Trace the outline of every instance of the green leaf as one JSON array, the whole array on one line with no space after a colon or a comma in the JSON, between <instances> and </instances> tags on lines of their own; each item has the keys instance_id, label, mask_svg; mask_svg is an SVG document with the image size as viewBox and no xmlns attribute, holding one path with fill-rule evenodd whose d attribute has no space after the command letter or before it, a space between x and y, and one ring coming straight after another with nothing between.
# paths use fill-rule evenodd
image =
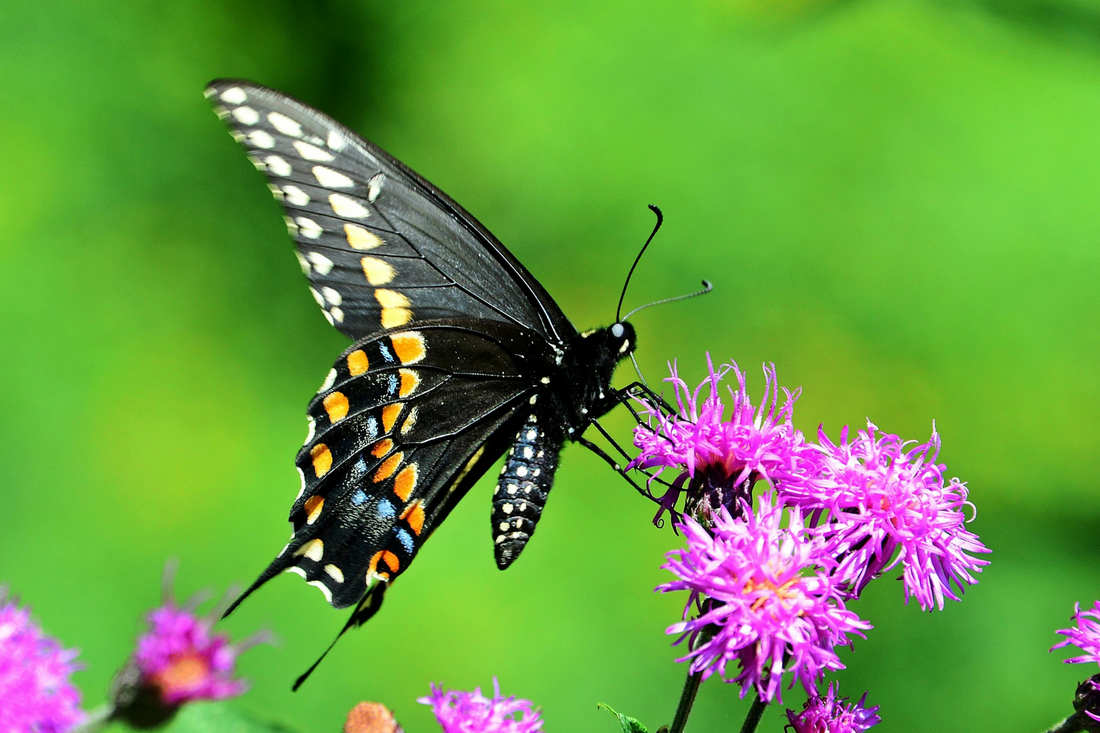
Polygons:
<instances>
[{"instance_id":1,"label":"green leaf","mask_svg":"<svg viewBox=\"0 0 1100 733\"><path fill-rule=\"evenodd\" d=\"M618 718L623 733L648 733L647 729L641 722L634 718L619 713L608 705L603 703L598 703L598 709L604 709L610 712Z\"/></svg>"},{"instance_id":2,"label":"green leaf","mask_svg":"<svg viewBox=\"0 0 1100 733\"><path fill-rule=\"evenodd\" d=\"M226 703L197 703L184 706L166 729L166 733L295 733L292 729L282 725L258 720Z\"/></svg>"}]
</instances>

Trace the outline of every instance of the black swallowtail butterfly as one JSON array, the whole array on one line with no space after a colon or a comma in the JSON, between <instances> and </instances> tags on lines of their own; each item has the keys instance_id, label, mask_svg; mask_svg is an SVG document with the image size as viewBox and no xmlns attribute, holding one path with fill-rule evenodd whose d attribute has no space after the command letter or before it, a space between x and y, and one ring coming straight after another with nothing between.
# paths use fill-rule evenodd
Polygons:
<instances>
[{"instance_id":1,"label":"black swallowtail butterfly","mask_svg":"<svg viewBox=\"0 0 1100 733\"><path fill-rule=\"evenodd\" d=\"M329 323L356 342L341 354L308 408L309 436L296 458L303 485L289 515L295 534L280 554L234 605L280 571L295 571L320 589L334 608L356 607L345 629L363 623L377 611L386 588L408 567L422 544L481 475L507 450L508 455L494 492L491 520L496 562L502 570L516 560L533 533L545 505L565 440L578 440L590 422L609 411L621 399L610 383L615 366L635 348L635 330L625 322L579 334L544 288L490 232L453 200L390 155L325 115L284 94L243 80L218 80L205 91L283 207L300 264Z\"/></svg>"}]
</instances>

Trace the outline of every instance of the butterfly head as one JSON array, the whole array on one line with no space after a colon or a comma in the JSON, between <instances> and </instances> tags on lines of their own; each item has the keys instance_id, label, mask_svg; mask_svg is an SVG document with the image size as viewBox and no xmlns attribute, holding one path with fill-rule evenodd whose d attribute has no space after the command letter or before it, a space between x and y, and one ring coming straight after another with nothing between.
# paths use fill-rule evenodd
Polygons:
<instances>
[{"instance_id":1,"label":"butterfly head","mask_svg":"<svg viewBox=\"0 0 1100 733\"><path fill-rule=\"evenodd\" d=\"M635 331L632 325L624 320L614 324L607 329L608 340L610 349L617 356L616 361L625 357L634 351L636 347Z\"/></svg>"}]
</instances>

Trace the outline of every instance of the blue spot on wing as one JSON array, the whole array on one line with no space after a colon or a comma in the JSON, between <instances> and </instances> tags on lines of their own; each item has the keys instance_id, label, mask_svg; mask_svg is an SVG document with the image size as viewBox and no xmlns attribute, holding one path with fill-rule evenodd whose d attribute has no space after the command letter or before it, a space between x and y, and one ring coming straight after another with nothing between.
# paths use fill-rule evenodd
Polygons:
<instances>
[{"instance_id":1,"label":"blue spot on wing","mask_svg":"<svg viewBox=\"0 0 1100 733\"><path fill-rule=\"evenodd\" d=\"M386 499L382 499L377 506L377 511L380 517L389 518L395 516L396 512L394 506Z\"/></svg>"},{"instance_id":2,"label":"blue spot on wing","mask_svg":"<svg viewBox=\"0 0 1100 733\"><path fill-rule=\"evenodd\" d=\"M353 505L357 506L363 504L368 498L366 494L360 489L355 492L351 499Z\"/></svg>"},{"instance_id":3,"label":"blue spot on wing","mask_svg":"<svg viewBox=\"0 0 1100 733\"><path fill-rule=\"evenodd\" d=\"M410 534L403 529L397 528L395 532L396 537L403 546L407 553L411 555L415 549L415 544Z\"/></svg>"}]
</instances>

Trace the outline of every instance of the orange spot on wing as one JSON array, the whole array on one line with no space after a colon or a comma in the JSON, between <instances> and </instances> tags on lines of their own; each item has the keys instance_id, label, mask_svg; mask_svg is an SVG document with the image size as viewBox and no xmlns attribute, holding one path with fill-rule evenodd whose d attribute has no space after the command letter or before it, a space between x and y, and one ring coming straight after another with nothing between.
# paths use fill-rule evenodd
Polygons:
<instances>
[{"instance_id":1,"label":"orange spot on wing","mask_svg":"<svg viewBox=\"0 0 1100 733\"><path fill-rule=\"evenodd\" d=\"M383 408L382 413L382 419L384 430L387 432L391 431L399 416L403 407L402 403L394 403Z\"/></svg>"},{"instance_id":2,"label":"orange spot on wing","mask_svg":"<svg viewBox=\"0 0 1100 733\"><path fill-rule=\"evenodd\" d=\"M375 444L371 451L376 458L381 458L390 452L393 447L393 441L389 439L384 439Z\"/></svg>"},{"instance_id":3,"label":"orange spot on wing","mask_svg":"<svg viewBox=\"0 0 1100 733\"><path fill-rule=\"evenodd\" d=\"M367 571L368 583L371 575L376 574L377 566L382 557L383 553L384 552L380 551L374 554L369 561L368 572Z\"/></svg>"},{"instance_id":4,"label":"orange spot on wing","mask_svg":"<svg viewBox=\"0 0 1100 733\"><path fill-rule=\"evenodd\" d=\"M352 376L357 376L368 371L369 367L369 361L364 351L360 350L356 350L347 356L347 364L349 372Z\"/></svg>"},{"instance_id":5,"label":"orange spot on wing","mask_svg":"<svg viewBox=\"0 0 1100 733\"><path fill-rule=\"evenodd\" d=\"M425 514L422 500L417 500L408 506L405 511L401 514L401 519L405 520L416 535L420 536L425 519Z\"/></svg>"},{"instance_id":6,"label":"orange spot on wing","mask_svg":"<svg viewBox=\"0 0 1100 733\"><path fill-rule=\"evenodd\" d=\"M398 557L392 552L387 550L382 552L382 561L388 566L391 571L396 573L400 567L400 563Z\"/></svg>"},{"instance_id":7,"label":"orange spot on wing","mask_svg":"<svg viewBox=\"0 0 1100 733\"><path fill-rule=\"evenodd\" d=\"M426 347L423 335L419 332L411 331L393 335L391 340L394 351L402 363L406 365L418 362L423 359L426 354Z\"/></svg>"},{"instance_id":8,"label":"orange spot on wing","mask_svg":"<svg viewBox=\"0 0 1100 733\"><path fill-rule=\"evenodd\" d=\"M363 227L348 223L344 227L348 243L353 249L362 250L372 249L384 244L383 240L373 233Z\"/></svg>"},{"instance_id":9,"label":"orange spot on wing","mask_svg":"<svg viewBox=\"0 0 1100 733\"><path fill-rule=\"evenodd\" d=\"M361 265L368 283L373 286L378 286L387 284L394 279L396 272L392 265L384 260L374 257L363 257L361 260Z\"/></svg>"},{"instance_id":10,"label":"orange spot on wing","mask_svg":"<svg viewBox=\"0 0 1100 733\"><path fill-rule=\"evenodd\" d=\"M416 424L418 413L418 408L414 405L404 421L400 430L402 435L407 434Z\"/></svg>"},{"instance_id":11,"label":"orange spot on wing","mask_svg":"<svg viewBox=\"0 0 1100 733\"><path fill-rule=\"evenodd\" d=\"M397 452L392 455L383 462L374 475L373 481L376 483L383 481L393 475L403 459L403 452Z\"/></svg>"},{"instance_id":12,"label":"orange spot on wing","mask_svg":"<svg viewBox=\"0 0 1100 733\"><path fill-rule=\"evenodd\" d=\"M317 444L311 449L310 453L315 474L319 478L326 474L330 469L332 465L332 455L328 447L324 444Z\"/></svg>"},{"instance_id":13,"label":"orange spot on wing","mask_svg":"<svg viewBox=\"0 0 1100 733\"><path fill-rule=\"evenodd\" d=\"M409 309L405 308L384 308L381 313L380 323L383 328L394 328L405 325L411 321L414 313Z\"/></svg>"},{"instance_id":14,"label":"orange spot on wing","mask_svg":"<svg viewBox=\"0 0 1100 733\"><path fill-rule=\"evenodd\" d=\"M321 513L324 503L324 499L319 496L312 496L305 501L304 506L307 516L307 524L313 524Z\"/></svg>"},{"instance_id":15,"label":"orange spot on wing","mask_svg":"<svg viewBox=\"0 0 1100 733\"><path fill-rule=\"evenodd\" d=\"M416 371L408 369L399 369L400 379L400 385L399 396L405 398L415 390L420 385L420 377Z\"/></svg>"},{"instance_id":16,"label":"orange spot on wing","mask_svg":"<svg viewBox=\"0 0 1100 733\"><path fill-rule=\"evenodd\" d=\"M418 476L418 468L416 463L412 463L401 471L395 479L394 492L402 501L408 501L409 498L416 485Z\"/></svg>"},{"instance_id":17,"label":"orange spot on wing","mask_svg":"<svg viewBox=\"0 0 1100 733\"><path fill-rule=\"evenodd\" d=\"M393 290L380 288L375 291L375 298L382 307L381 318L381 325L385 328L394 328L406 324L412 319L413 315L409 298L403 294Z\"/></svg>"},{"instance_id":18,"label":"orange spot on wing","mask_svg":"<svg viewBox=\"0 0 1100 733\"><path fill-rule=\"evenodd\" d=\"M348 415L349 405L347 398L343 393L336 391L326 396L323 400L323 405L332 423L337 423Z\"/></svg>"}]
</instances>

